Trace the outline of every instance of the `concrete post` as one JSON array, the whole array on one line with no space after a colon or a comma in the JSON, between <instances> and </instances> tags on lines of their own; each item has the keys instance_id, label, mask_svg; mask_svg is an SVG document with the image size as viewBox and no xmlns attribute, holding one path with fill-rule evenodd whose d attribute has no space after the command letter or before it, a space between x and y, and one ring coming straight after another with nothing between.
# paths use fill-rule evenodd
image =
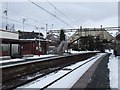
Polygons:
<instances>
[{"instance_id":1,"label":"concrete post","mask_svg":"<svg viewBox=\"0 0 120 90\"><path fill-rule=\"evenodd\" d=\"M120 56L120 35L119 33L116 37L116 47L117 55Z\"/></svg>"},{"instance_id":2,"label":"concrete post","mask_svg":"<svg viewBox=\"0 0 120 90\"><path fill-rule=\"evenodd\" d=\"M120 56L120 40L116 40L116 45L117 55Z\"/></svg>"}]
</instances>

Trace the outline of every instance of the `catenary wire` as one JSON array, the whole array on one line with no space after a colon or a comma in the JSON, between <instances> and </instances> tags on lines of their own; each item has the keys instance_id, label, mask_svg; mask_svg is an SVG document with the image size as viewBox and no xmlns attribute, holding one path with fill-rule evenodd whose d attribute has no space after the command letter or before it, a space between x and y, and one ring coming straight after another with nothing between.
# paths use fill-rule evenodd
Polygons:
<instances>
[{"instance_id":1,"label":"catenary wire","mask_svg":"<svg viewBox=\"0 0 120 90\"><path fill-rule=\"evenodd\" d=\"M50 12L39 5L34 2L30 0L29 0L30 2L41 9L45 11L51 15L59 20L68 26L73 28L75 27L73 27L66 22L55 15Z\"/></svg>"}]
</instances>

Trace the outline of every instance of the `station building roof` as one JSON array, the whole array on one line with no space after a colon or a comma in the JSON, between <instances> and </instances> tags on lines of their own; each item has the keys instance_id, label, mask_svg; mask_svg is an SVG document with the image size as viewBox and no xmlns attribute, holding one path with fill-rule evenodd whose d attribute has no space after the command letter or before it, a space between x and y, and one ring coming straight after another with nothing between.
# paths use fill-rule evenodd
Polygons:
<instances>
[{"instance_id":1,"label":"station building roof","mask_svg":"<svg viewBox=\"0 0 120 90\"><path fill-rule=\"evenodd\" d=\"M37 40L33 39L14 39L4 38L0 38L1 43L4 44L24 44L31 43L36 41L39 42L37 41L43 42L47 42L47 40L43 40L35 39Z\"/></svg>"},{"instance_id":2,"label":"station building roof","mask_svg":"<svg viewBox=\"0 0 120 90\"><path fill-rule=\"evenodd\" d=\"M0 38L1 43L4 44L18 44L31 43L33 41L28 40L30 41L26 40L14 39L2 38Z\"/></svg>"}]
</instances>

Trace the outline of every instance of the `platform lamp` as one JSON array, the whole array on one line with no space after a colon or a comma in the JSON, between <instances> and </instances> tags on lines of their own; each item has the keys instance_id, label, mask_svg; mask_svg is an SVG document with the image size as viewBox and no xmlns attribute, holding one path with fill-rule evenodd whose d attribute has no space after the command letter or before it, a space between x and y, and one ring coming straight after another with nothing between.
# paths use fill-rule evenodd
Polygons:
<instances>
[{"instance_id":1,"label":"platform lamp","mask_svg":"<svg viewBox=\"0 0 120 90\"><path fill-rule=\"evenodd\" d=\"M23 33L24 31L24 26L25 18L23 18Z\"/></svg>"},{"instance_id":2,"label":"platform lamp","mask_svg":"<svg viewBox=\"0 0 120 90\"><path fill-rule=\"evenodd\" d=\"M23 18L23 38L24 36L24 28L25 18Z\"/></svg>"},{"instance_id":3,"label":"platform lamp","mask_svg":"<svg viewBox=\"0 0 120 90\"><path fill-rule=\"evenodd\" d=\"M102 34L102 38L105 37L103 36L104 32L102 27L104 26L100 25L101 30Z\"/></svg>"},{"instance_id":4,"label":"platform lamp","mask_svg":"<svg viewBox=\"0 0 120 90\"><path fill-rule=\"evenodd\" d=\"M3 13L5 14L6 18L6 25L5 26L6 30L8 30L7 19L7 10L4 10Z\"/></svg>"}]
</instances>

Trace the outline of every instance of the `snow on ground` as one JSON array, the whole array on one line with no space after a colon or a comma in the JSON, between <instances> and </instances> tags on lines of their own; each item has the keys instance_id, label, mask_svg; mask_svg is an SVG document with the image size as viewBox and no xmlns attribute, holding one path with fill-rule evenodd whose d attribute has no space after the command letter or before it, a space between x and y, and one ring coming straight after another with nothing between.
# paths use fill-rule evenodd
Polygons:
<instances>
[{"instance_id":1,"label":"snow on ground","mask_svg":"<svg viewBox=\"0 0 120 90\"><path fill-rule=\"evenodd\" d=\"M110 50L106 50L106 52L111 53L112 53L112 54L109 58L108 68L109 68L110 73L109 73L110 87L113 88L118 88L118 58L120 58L120 57L116 56L118 57L116 57L113 55L113 50L109 51Z\"/></svg>"},{"instance_id":2,"label":"snow on ground","mask_svg":"<svg viewBox=\"0 0 120 90\"><path fill-rule=\"evenodd\" d=\"M14 66L19 64L20 66L20 64L23 65L21 64L32 63L38 61L48 60L46 58L50 57L54 58L52 57L57 55L52 55L48 54L50 55L43 55L37 56L39 55L35 55L32 57L24 57L21 59L19 58L6 60L1 60L0 63L0 68L2 68ZM33 59L33 60L32 61L32 59ZM36 59L36 60L35 61L35 59ZM3 65L4 64L6 65Z\"/></svg>"},{"instance_id":3,"label":"snow on ground","mask_svg":"<svg viewBox=\"0 0 120 90\"><path fill-rule=\"evenodd\" d=\"M80 65L81 65L86 62L92 59L99 58L99 54L95 56L88 59L84 61L79 62L70 66L65 67L65 69L71 69L72 70Z\"/></svg>"},{"instance_id":4,"label":"snow on ground","mask_svg":"<svg viewBox=\"0 0 120 90\"><path fill-rule=\"evenodd\" d=\"M71 88L79 79L90 67L94 64L94 62L98 60L99 57L100 59L101 55L105 55L104 54L100 54L91 61L87 63L81 67L80 67L66 76L64 77L63 78L52 85L47 88ZM84 63L79 62L79 66L80 65ZM91 59L92 59L92 58L91 57ZM89 58L89 60L90 60L90 59ZM84 62L84 61L83 60L83 62ZM69 68L70 68L70 67L69 66ZM73 68L73 67L72 66L72 68Z\"/></svg>"},{"instance_id":5,"label":"snow on ground","mask_svg":"<svg viewBox=\"0 0 120 90\"><path fill-rule=\"evenodd\" d=\"M39 55L35 55L32 57L24 57L21 59L19 58L6 60L0 60L0 64L3 63L13 62L20 61L25 61L25 59L34 59L45 58L55 56L55 55L50 54L48 55L43 55L37 56Z\"/></svg>"},{"instance_id":6,"label":"snow on ground","mask_svg":"<svg viewBox=\"0 0 120 90\"><path fill-rule=\"evenodd\" d=\"M113 53L113 49L108 50L107 48L105 51L105 52L110 53L114 54Z\"/></svg>"},{"instance_id":7,"label":"snow on ground","mask_svg":"<svg viewBox=\"0 0 120 90\"><path fill-rule=\"evenodd\" d=\"M112 54L109 58L108 69L109 67L110 72L109 76L110 82L110 87L113 88L118 88L118 57L116 57Z\"/></svg>"},{"instance_id":8,"label":"snow on ground","mask_svg":"<svg viewBox=\"0 0 120 90\"><path fill-rule=\"evenodd\" d=\"M23 61L24 59L17 58L15 59L4 60L0 60L0 64L4 63L13 62L19 61Z\"/></svg>"},{"instance_id":9,"label":"snow on ground","mask_svg":"<svg viewBox=\"0 0 120 90\"><path fill-rule=\"evenodd\" d=\"M13 59L5 60L0 60L0 64L4 63L13 62L21 61L25 61L25 59L37 59L50 57L57 56L53 54L49 54L47 55L42 55L38 56L40 55L35 55L32 57L26 57ZM71 50L70 52L73 54L85 53L92 52L98 52L96 51L75 51Z\"/></svg>"},{"instance_id":10,"label":"snow on ground","mask_svg":"<svg viewBox=\"0 0 120 90\"><path fill-rule=\"evenodd\" d=\"M108 31L113 37L117 37L116 36L119 31L115 30L117 31Z\"/></svg>"},{"instance_id":11,"label":"snow on ground","mask_svg":"<svg viewBox=\"0 0 120 90\"><path fill-rule=\"evenodd\" d=\"M38 89L42 88L47 85L51 82L52 82L57 79L61 76L62 76L68 72L69 71L65 71L61 70L60 71L55 73L49 74L49 76L46 76L42 78L38 79L37 80L26 85L19 88L40 88Z\"/></svg>"},{"instance_id":12,"label":"snow on ground","mask_svg":"<svg viewBox=\"0 0 120 90\"><path fill-rule=\"evenodd\" d=\"M3 68L3 67L10 67L10 66L18 65L18 64L26 64L26 63L32 63L32 62L36 62L36 61L42 61L42 60L45 60L45 58L51 57L54 58L54 56L57 56L56 54L41 55L39 56L39 55L34 55L32 57L23 57L23 58L9 59L9 60L0 60L0 68ZM72 54L78 54L78 53L88 53L88 52L96 52L96 51L80 51L78 52L78 51L71 51ZM58 57L64 57L64 56L58 56ZM32 60L32 59L36 59L36 60ZM28 62L28 60L31 60ZM4 63L5 65L3 65ZM67 54L68 55L68 54ZM56 57L55 57L56 58ZM10 63L10 64L9 63Z\"/></svg>"},{"instance_id":13,"label":"snow on ground","mask_svg":"<svg viewBox=\"0 0 120 90\"><path fill-rule=\"evenodd\" d=\"M55 55L50 54L48 55L42 55L38 56L40 55L35 55L32 57L23 57L26 59L32 59L43 58L55 56Z\"/></svg>"},{"instance_id":14,"label":"snow on ground","mask_svg":"<svg viewBox=\"0 0 120 90\"><path fill-rule=\"evenodd\" d=\"M94 52L99 52L97 51L79 51L69 50L69 52L73 54L76 54L79 53L77 54L82 53ZM67 51L66 50L66 52L67 52Z\"/></svg>"},{"instance_id":15,"label":"snow on ground","mask_svg":"<svg viewBox=\"0 0 120 90\"><path fill-rule=\"evenodd\" d=\"M57 72L50 74L44 77L38 79L32 82L21 87L17 87L20 89L25 88L35 88L39 89L42 88L48 84L54 81L59 78L68 73L70 74L67 75L61 79L50 86L47 88L71 88L75 83L88 69L88 68L92 66L94 62L98 60L98 58L99 58L103 55L105 54L102 53L100 54L99 54L84 61L79 62L70 66L68 66ZM93 60L80 67L76 69L75 68L90 60L92 59ZM75 69L74 71L70 73L69 72L72 70ZM67 68L68 68L68 70L64 69Z\"/></svg>"}]
</instances>

